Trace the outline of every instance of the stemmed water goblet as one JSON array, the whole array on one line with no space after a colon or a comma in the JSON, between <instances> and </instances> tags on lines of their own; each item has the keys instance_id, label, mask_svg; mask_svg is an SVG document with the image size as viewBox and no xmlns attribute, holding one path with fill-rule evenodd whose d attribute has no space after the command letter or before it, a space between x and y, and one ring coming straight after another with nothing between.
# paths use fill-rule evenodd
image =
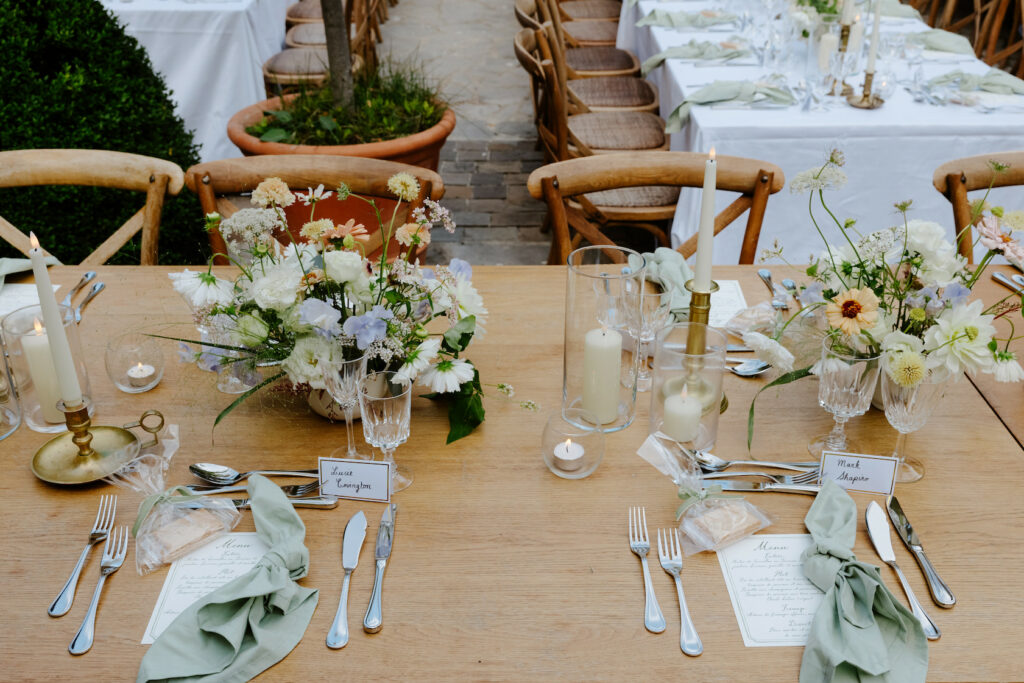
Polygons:
<instances>
[{"instance_id":1,"label":"stemmed water goblet","mask_svg":"<svg viewBox=\"0 0 1024 683\"><path fill-rule=\"evenodd\" d=\"M644 292L639 307L631 308L627 315L629 332L635 336L639 342L638 363L638 370L636 378L636 389L641 392L650 390L652 382L652 376L649 367L649 360L651 353L651 345L654 341L658 332L669 324L671 316L670 306L672 294L668 292Z\"/></svg>"},{"instance_id":2,"label":"stemmed water goblet","mask_svg":"<svg viewBox=\"0 0 1024 683\"><path fill-rule=\"evenodd\" d=\"M411 390L412 383L399 377L395 371L370 372L358 382L358 395L362 416L362 426L366 441L382 451L384 461L391 464L392 478L392 492L402 491L412 483L413 475L407 468L398 466L394 459L394 450L408 439L410 428Z\"/></svg>"},{"instance_id":3,"label":"stemmed water goblet","mask_svg":"<svg viewBox=\"0 0 1024 683\"><path fill-rule=\"evenodd\" d=\"M819 380L818 403L833 415L835 424L830 433L818 437L808 445L809 452L817 458L824 451L852 452L852 448L845 434L845 423L852 417L863 415L869 408L878 378L880 366L880 357L856 352L845 345L840 339L826 337L823 342L822 356L817 373Z\"/></svg>"},{"instance_id":4,"label":"stemmed water goblet","mask_svg":"<svg viewBox=\"0 0 1024 683\"><path fill-rule=\"evenodd\" d=\"M897 430L898 436L893 455L899 462L896 481L902 483L918 481L924 476L925 468L921 460L905 457L907 435L923 427L942 398L949 383L949 374L934 371L919 382L911 386L902 386L887 372L882 373L881 385L885 416L892 427Z\"/></svg>"},{"instance_id":5,"label":"stemmed water goblet","mask_svg":"<svg viewBox=\"0 0 1024 683\"><path fill-rule=\"evenodd\" d=\"M346 423L347 447L343 452L340 447L332 453L332 457L343 457L348 459L369 460L372 456L359 453L356 448L352 424L354 408L359 403L359 382L366 374L366 357L364 353L355 358L334 360L323 363L322 372L325 386L329 395L342 409Z\"/></svg>"}]
</instances>

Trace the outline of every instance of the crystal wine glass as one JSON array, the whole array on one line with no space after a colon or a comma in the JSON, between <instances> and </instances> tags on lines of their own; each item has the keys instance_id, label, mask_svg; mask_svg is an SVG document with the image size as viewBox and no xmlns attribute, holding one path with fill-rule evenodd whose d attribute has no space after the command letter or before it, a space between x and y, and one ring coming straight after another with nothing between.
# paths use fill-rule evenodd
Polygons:
<instances>
[{"instance_id":1,"label":"crystal wine glass","mask_svg":"<svg viewBox=\"0 0 1024 683\"><path fill-rule=\"evenodd\" d=\"M899 460L899 468L897 474L897 482L906 483L920 480L924 475L925 467L919 459L905 457L905 445L907 435L923 427L942 398L948 385L949 377L938 373L931 373L917 384L909 387L900 386L887 372L883 372L881 380L885 416L892 427L897 430L898 436L893 456Z\"/></svg>"},{"instance_id":2,"label":"crystal wine glass","mask_svg":"<svg viewBox=\"0 0 1024 683\"><path fill-rule=\"evenodd\" d=\"M356 358L325 362L322 367L322 373L326 389L331 398L342 408L346 423L347 447L342 456L340 447L332 453L332 457L343 457L349 459L370 460L373 456L359 453L356 448L352 425L354 408L359 401L359 382L366 374L366 355L362 354Z\"/></svg>"},{"instance_id":3,"label":"crystal wine glass","mask_svg":"<svg viewBox=\"0 0 1024 683\"><path fill-rule=\"evenodd\" d=\"M652 378L649 368L650 347L658 332L668 325L671 315L670 305L671 299L671 292L644 292L639 306L631 309L628 314L628 325L629 331L639 342L639 364L636 380L636 389L641 392L651 390Z\"/></svg>"},{"instance_id":4,"label":"crystal wine glass","mask_svg":"<svg viewBox=\"0 0 1024 683\"><path fill-rule=\"evenodd\" d=\"M823 341L822 355L817 374L819 378L818 403L834 416L835 424L831 432L817 438L808 445L809 452L817 458L826 450L830 451L851 452L852 448L845 435L844 428L848 419L865 413L870 405L878 378L880 366L879 355L864 355L852 351L838 340L827 336Z\"/></svg>"},{"instance_id":5,"label":"crystal wine glass","mask_svg":"<svg viewBox=\"0 0 1024 683\"><path fill-rule=\"evenodd\" d=\"M396 371L371 372L360 380L358 394L362 415L363 430L366 441L383 452L383 460L392 464L392 492L402 491L412 483L413 476L409 470L396 464L393 455L396 448L407 440L410 430L411 382L399 380Z\"/></svg>"}]
</instances>

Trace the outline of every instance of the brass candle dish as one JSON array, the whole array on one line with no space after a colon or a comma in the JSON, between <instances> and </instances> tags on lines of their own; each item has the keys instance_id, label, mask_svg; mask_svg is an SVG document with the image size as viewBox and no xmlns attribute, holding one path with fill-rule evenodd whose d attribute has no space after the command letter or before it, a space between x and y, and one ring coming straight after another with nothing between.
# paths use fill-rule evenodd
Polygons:
<instances>
[{"instance_id":1,"label":"brass candle dish","mask_svg":"<svg viewBox=\"0 0 1024 683\"><path fill-rule=\"evenodd\" d=\"M882 106L884 100L876 94L872 94L872 89L874 72L866 72L862 94L855 95L852 91L847 95L847 102L854 107L864 109L876 109Z\"/></svg>"}]
</instances>

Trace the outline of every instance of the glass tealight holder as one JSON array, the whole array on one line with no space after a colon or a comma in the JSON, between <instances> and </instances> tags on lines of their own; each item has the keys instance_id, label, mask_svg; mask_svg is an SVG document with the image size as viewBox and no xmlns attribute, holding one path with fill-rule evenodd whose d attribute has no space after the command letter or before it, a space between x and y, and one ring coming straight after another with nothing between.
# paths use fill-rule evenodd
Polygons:
<instances>
[{"instance_id":1,"label":"glass tealight holder","mask_svg":"<svg viewBox=\"0 0 1024 683\"><path fill-rule=\"evenodd\" d=\"M646 266L644 258L635 251L613 246L592 246L575 250L569 255L565 318L563 374L563 417L584 429L597 428L605 432L614 432L627 427L634 420L639 362L637 338L629 332L630 322L639 316ZM595 422L581 422L581 415L589 415Z\"/></svg>"},{"instance_id":2,"label":"glass tealight holder","mask_svg":"<svg viewBox=\"0 0 1024 683\"><path fill-rule=\"evenodd\" d=\"M105 363L108 376L118 389L127 393L141 393L153 389L161 380L164 370L164 360L162 351L158 340L140 333L128 333L113 338L106 346Z\"/></svg>"},{"instance_id":3,"label":"glass tealight holder","mask_svg":"<svg viewBox=\"0 0 1024 683\"><path fill-rule=\"evenodd\" d=\"M605 447L605 433L594 426L596 420L595 416L579 409L569 409L560 413L554 413L549 418L543 432L541 448L543 459L549 470L557 476L567 479L583 479L595 471L603 458ZM589 427L580 425L593 425Z\"/></svg>"},{"instance_id":4,"label":"glass tealight holder","mask_svg":"<svg viewBox=\"0 0 1024 683\"><path fill-rule=\"evenodd\" d=\"M714 447L722 404L727 340L724 332L700 323L678 323L663 329L657 336L653 373L650 413L650 434L674 440L690 450L707 451Z\"/></svg>"}]
</instances>

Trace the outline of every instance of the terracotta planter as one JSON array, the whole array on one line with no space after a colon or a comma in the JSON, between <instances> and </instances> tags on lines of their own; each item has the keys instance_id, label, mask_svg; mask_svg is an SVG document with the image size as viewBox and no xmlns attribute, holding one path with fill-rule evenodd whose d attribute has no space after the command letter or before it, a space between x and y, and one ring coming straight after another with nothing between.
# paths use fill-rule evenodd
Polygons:
<instances>
[{"instance_id":1,"label":"terracotta planter","mask_svg":"<svg viewBox=\"0 0 1024 683\"><path fill-rule=\"evenodd\" d=\"M408 136L387 141L348 145L297 145L274 142L264 142L246 132L246 128L261 120L264 111L281 109L281 99L276 97L249 106L234 114L229 121L227 131L229 137L245 156L292 154L324 154L373 158L401 162L438 171L440 149L455 126L455 116L451 109L446 110L440 122L427 130ZM297 95L286 95L289 100Z\"/></svg>"}]
</instances>

